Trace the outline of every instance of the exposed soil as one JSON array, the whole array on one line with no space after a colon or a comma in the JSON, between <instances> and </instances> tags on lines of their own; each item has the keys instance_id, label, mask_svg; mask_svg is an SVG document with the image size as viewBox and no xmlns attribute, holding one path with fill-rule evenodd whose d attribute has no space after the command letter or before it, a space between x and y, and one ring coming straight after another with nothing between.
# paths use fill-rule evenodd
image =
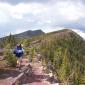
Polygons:
<instances>
[{"instance_id":1,"label":"exposed soil","mask_svg":"<svg viewBox=\"0 0 85 85\"><path fill-rule=\"evenodd\" d=\"M26 85L24 84L29 85L49 85L48 81L45 81L48 79L48 75L45 74L42 70L40 63L34 63L36 64L32 65L32 74L31 75L27 75L27 74L22 77L21 77L19 81L20 81L21 85Z\"/></svg>"},{"instance_id":2,"label":"exposed soil","mask_svg":"<svg viewBox=\"0 0 85 85\"><path fill-rule=\"evenodd\" d=\"M32 68L32 72L30 74L26 73L18 80L18 84L16 85L51 85L50 82L49 80L48 82L49 77L48 74L44 73L42 68L42 64L39 62L35 62L31 64ZM13 80L20 74L20 72L14 68L14 70L12 67L11 69L6 69L1 71L3 72L0 72L0 85L12 85ZM23 59L22 65L24 66L25 65L28 63L27 59ZM57 83L56 85L58 85Z\"/></svg>"}]
</instances>

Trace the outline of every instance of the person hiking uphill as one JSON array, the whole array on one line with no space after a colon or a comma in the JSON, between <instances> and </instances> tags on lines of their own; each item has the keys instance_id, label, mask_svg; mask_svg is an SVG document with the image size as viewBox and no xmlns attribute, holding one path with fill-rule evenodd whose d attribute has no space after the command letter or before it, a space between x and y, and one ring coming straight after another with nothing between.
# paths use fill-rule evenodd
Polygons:
<instances>
[{"instance_id":1,"label":"person hiking uphill","mask_svg":"<svg viewBox=\"0 0 85 85\"><path fill-rule=\"evenodd\" d=\"M24 53L24 49L23 49L21 44L18 44L14 50L14 52L13 52L17 58L17 64L19 68L21 65L22 60Z\"/></svg>"}]
</instances>

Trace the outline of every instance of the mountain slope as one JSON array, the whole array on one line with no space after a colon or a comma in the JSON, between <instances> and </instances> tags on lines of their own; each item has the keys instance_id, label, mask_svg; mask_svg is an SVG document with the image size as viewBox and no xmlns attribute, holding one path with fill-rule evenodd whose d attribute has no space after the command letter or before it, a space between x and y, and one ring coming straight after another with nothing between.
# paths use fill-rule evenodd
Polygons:
<instances>
[{"instance_id":1,"label":"mountain slope","mask_svg":"<svg viewBox=\"0 0 85 85\"><path fill-rule=\"evenodd\" d=\"M78 38L83 39L82 37L73 31L69 29L65 29L61 30L48 33L45 35L49 37L50 36L55 36L60 38L63 37L73 37L71 36L75 37L74 36Z\"/></svg>"},{"instance_id":2,"label":"mountain slope","mask_svg":"<svg viewBox=\"0 0 85 85\"><path fill-rule=\"evenodd\" d=\"M14 45L20 41L20 40L24 39L28 39L34 37L41 36L39 35L44 35L45 33L41 30L35 30L33 31L30 30L23 32L19 34L11 35L11 34L8 36L0 38L0 48L2 48L8 44L10 44L11 42L12 46L14 42Z\"/></svg>"},{"instance_id":3,"label":"mountain slope","mask_svg":"<svg viewBox=\"0 0 85 85\"><path fill-rule=\"evenodd\" d=\"M46 34L41 30L36 30L34 31L30 30L19 34L14 35L19 38L30 38L36 36L40 36L38 35Z\"/></svg>"},{"instance_id":4,"label":"mountain slope","mask_svg":"<svg viewBox=\"0 0 85 85\"><path fill-rule=\"evenodd\" d=\"M82 38L76 33L71 30L65 29L64 30L60 30L60 31L53 32L46 34L43 36L40 50L41 50L41 54L43 55L42 61L44 62L46 66L49 71L52 71L53 75L54 75L63 83L65 83L62 85L69 85L67 84L71 85L69 84L74 85L81 85L82 82L82 85L84 85L85 83L84 84L85 80L85 40Z\"/></svg>"}]
</instances>

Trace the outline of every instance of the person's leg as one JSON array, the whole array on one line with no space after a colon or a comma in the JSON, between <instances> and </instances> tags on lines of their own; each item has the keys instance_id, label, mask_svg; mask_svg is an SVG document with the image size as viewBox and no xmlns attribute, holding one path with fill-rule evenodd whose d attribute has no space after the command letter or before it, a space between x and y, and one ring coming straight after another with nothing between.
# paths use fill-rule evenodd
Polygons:
<instances>
[{"instance_id":1,"label":"person's leg","mask_svg":"<svg viewBox=\"0 0 85 85\"><path fill-rule=\"evenodd\" d=\"M22 56L21 58L20 56L19 61L20 67L22 63Z\"/></svg>"},{"instance_id":2,"label":"person's leg","mask_svg":"<svg viewBox=\"0 0 85 85\"><path fill-rule=\"evenodd\" d=\"M20 64L20 60L17 56L17 65L19 68Z\"/></svg>"},{"instance_id":3,"label":"person's leg","mask_svg":"<svg viewBox=\"0 0 85 85\"><path fill-rule=\"evenodd\" d=\"M21 69L22 57L18 57L17 60L17 66L20 71Z\"/></svg>"}]
</instances>

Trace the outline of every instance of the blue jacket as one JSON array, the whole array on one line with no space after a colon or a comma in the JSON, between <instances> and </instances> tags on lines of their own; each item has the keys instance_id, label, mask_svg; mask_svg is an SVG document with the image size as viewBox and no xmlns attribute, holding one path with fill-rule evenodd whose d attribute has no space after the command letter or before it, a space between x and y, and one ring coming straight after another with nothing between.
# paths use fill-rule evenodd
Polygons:
<instances>
[{"instance_id":1,"label":"blue jacket","mask_svg":"<svg viewBox=\"0 0 85 85\"><path fill-rule=\"evenodd\" d=\"M24 53L24 49L21 47L17 46L14 51L13 53L14 53L16 57L22 57Z\"/></svg>"}]
</instances>

